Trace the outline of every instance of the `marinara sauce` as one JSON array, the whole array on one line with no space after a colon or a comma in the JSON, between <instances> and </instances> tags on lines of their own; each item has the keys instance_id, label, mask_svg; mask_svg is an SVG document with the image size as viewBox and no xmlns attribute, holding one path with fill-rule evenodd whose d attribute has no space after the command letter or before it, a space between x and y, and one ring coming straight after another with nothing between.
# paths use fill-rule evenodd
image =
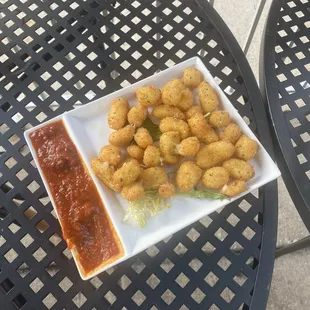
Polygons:
<instances>
[{"instance_id":1,"label":"marinara sauce","mask_svg":"<svg viewBox=\"0 0 310 310\"><path fill-rule=\"evenodd\" d=\"M62 228L63 236L67 243L70 249L75 249L79 257L79 262L86 274L93 270L104 263L108 264L123 256L123 248L101 200L97 190L75 146L67 133L64 123L60 120L38 129L31 134L30 138L35 149L39 163L49 187L54 200L59 218Z\"/></svg>"}]
</instances>

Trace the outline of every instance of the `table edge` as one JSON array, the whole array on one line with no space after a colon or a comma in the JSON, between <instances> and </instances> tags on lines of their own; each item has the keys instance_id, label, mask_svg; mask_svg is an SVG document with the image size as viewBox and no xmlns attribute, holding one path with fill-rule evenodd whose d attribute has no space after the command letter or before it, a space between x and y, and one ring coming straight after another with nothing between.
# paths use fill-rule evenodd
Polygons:
<instances>
[{"instance_id":1,"label":"table edge","mask_svg":"<svg viewBox=\"0 0 310 310\"><path fill-rule=\"evenodd\" d=\"M284 121L283 113L280 108L278 93L275 63L275 52L277 25L281 8L285 0L274 0L270 10L262 40L260 66L260 83L262 86L262 93L266 102L270 120L273 125L272 135L275 147L277 163L281 169L282 175L290 195L307 229L310 230L310 206L304 198L295 179L291 173L292 168L288 163L287 156L289 156L291 152L286 148L284 143L280 143L284 136L279 134L280 133L286 132L286 136L289 136ZM297 170L299 168L294 166Z\"/></svg>"},{"instance_id":2,"label":"table edge","mask_svg":"<svg viewBox=\"0 0 310 310\"><path fill-rule=\"evenodd\" d=\"M258 269L250 305L250 309L255 310L260 310L265 309L267 304L271 283L274 264L277 232L278 206L277 183L274 181L264 187L264 206L262 238L260 257L260 262ZM226 24L216 11L206 0L196 0L201 9L209 18L222 36L235 60L244 79L245 86L248 92L250 102L258 102L258 104L252 105L255 119L257 124L258 131L265 147L272 158L274 159L274 151L271 136L271 129L268 123L267 113L266 113L260 91L251 68L239 44ZM268 202L268 208L265 207ZM208 14L211 10L212 14Z\"/></svg>"}]
</instances>

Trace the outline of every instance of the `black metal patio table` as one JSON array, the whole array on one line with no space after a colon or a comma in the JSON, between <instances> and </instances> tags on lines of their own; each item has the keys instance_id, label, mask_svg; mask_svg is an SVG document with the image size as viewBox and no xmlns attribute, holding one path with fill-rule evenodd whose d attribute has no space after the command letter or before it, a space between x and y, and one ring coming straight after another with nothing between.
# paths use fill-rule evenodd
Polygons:
<instances>
[{"instance_id":1,"label":"black metal patio table","mask_svg":"<svg viewBox=\"0 0 310 310\"><path fill-rule=\"evenodd\" d=\"M270 116L274 125L273 135L276 147L276 153L277 161L281 169L284 180L297 209L308 230L310 230L310 147L310 130L310 107L309 103L310 85L310 64L309 60L310 42L310 2L306 0L278 0L273 2L267 22L262 52L261 83L268 105ZM308 236L304 241L303 246L310 244ZM302 244L299 243L295 249L301 248Z\"/></svg>"},{"instance_id":2,"label":"black metal patio table","mask_svg":"<svg viewBox=\"0 0 310 310\"><path fill-rule=\"evenodd\" d=\"M196 55L200 56L229 98L269 152L273 155L270 131L260 93L251 70L241 49L225 24L207 1L93 1L43 1L11 0L1 7L0 20L0 216L0 309L150 309L265 309L272 275L277 224L277 191L276 182L271 183L175 234L138 255L88 281L82 281L64 241L60 238L61 231L53 209L23 136L24 130L111 92Z\"/></svg>"}]
</instances>

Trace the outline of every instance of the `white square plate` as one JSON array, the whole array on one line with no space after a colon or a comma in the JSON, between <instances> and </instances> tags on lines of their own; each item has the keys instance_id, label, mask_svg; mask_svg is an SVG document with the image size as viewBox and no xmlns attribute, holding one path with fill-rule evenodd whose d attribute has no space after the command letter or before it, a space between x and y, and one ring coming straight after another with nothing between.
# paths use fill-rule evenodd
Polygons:
<instances>
[{"instance_id":1,"label":"white square plate","mask_svg":"<svg viewBox=\"0 0 310 310\"><path fill-rule=\"evenodd\" d=\"M69 134L81 155L96 185L110 217L124 247L124 257L105 267L94 270L91 274L84 276L76 255L73 250L73 255L81 277L86 280L123 261L187 226L218 209L275 179L280 176L280 172L266 151L220 88L199 57L195 57L145 79L139 82L96 100L78 109L70 111L25 132L25 137L52 202L56 212L55 204L41 170L29 136L33 131L47 124L59 119L63 119ZM134 227L122 222L122 220L129 205L121 196L107 188L93 173L90 167L91 159L96 156L102 146L108 144L108 138L112 130L108 127L107 118L112 100L119 97L127 97L131 106L136 105L135 90L141 86L152 85L161 87L171 79L181 77L183 70L188 67L195 67L202 72L204 79L215 88L221 101L221 108L229 112L233 121L239 125L244 134L256 140L260 146L255 159L251 161L256 173L254 178L248 182L249 190L229 201L211 200L206 199L201 200L184 197L176 197L172 199L171 208L165 210L153 218L149 219L145 228Z\"/></svg>"}]
</instances>

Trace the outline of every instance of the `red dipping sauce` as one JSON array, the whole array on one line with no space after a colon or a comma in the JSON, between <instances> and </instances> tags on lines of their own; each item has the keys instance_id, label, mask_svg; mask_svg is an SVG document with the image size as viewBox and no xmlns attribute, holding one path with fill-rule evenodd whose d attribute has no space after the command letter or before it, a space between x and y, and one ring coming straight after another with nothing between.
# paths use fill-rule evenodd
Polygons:
<instances>
[{"instance_id":1,"label":"red dipping sauce","mask_svg":"<svg viewBox=\"0 0 310 310\"><path fill-rule=\"evenodd\" d=\"M78 255L78 260L86 275L98 267L102 267L111 263L124 255L124 251L119 238L107 213L94 183L75 146L67 133L64 123L60 120L45 126L36 130L29 135L37 155L38 161L45 178L47 182L54 200L61 225L64 239L65 239L70 249L75 250Z\"/></svg>"}]
</instances>

